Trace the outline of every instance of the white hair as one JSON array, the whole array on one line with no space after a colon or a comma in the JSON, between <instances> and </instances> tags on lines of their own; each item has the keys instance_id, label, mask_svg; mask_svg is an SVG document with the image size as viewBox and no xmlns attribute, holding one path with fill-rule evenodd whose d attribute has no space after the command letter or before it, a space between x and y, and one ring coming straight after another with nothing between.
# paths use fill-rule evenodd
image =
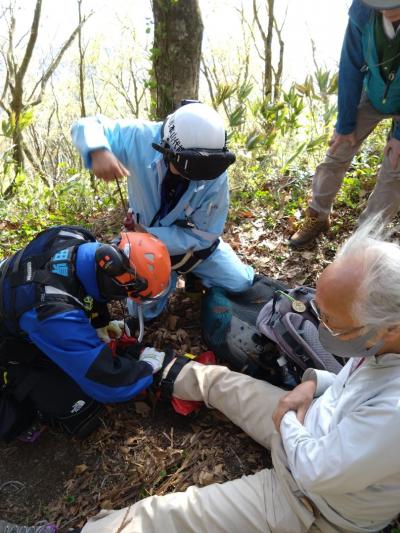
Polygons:
<instances>
[{"instance_id":1,"label":"white hair","mask_svg":"<svg viewBox=\"0 0 400 533\"><path fill-rule=\"evenodd\" d=\"M362 224L357 230L344 244L338 252L336 258L348 260L354 257L355 261L361 261L361 281L357 299L352 306L352 314L361 324L370 325L377 328L393 325L400 324L400 245L396 242L387 242L393 232L386 230L381 217L377 216Z\"/></svg>"}]
</instances>

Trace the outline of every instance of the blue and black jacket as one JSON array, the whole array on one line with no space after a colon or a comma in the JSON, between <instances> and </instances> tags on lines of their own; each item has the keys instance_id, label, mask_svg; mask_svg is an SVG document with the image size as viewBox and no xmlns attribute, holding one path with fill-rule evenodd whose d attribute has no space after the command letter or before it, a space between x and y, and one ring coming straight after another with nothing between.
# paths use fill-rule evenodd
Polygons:
<instances>
[{"instance_id":1,"label":"blue and black jacket","mask_svg":"<svg viewBox=\"0 0 400 533\"><path fill-rule=\"evenodd\" d=\"M152 383L152 368L148 363L139 361L127 353L114 357L109 347L98 338L95 328L105 326L110 319L107 308L107 303L100 294L96 274L95 252L99 244L86 229L70 226L59 226L42 232L22 250L0 264L0 273L1 329L7 336L23 338L28 342L34 343L44 354L67 374L92 398L103 403L119 402L129 400Z\"/></svg>"},{"instance_id":2,"label":"blue and black jacket","mask_svg":"<svg viewBox=\"0 0 400 533\"><path fill-rule=\"evenodd\" d=\"M389 83L383 79L380 69L374 29L376 11L368 7L360 0L353 0L349 13L349 20L344 39L341 55L339 69L338 96L338 117L336 127L336 131L341 134L350 134L356 129L357 111L363 90L373 107L382 113L390 115L400 114L400 64ZM400 123L396 120L393 133L396 139L400 140Z\"/></svg>"}]
</instances>

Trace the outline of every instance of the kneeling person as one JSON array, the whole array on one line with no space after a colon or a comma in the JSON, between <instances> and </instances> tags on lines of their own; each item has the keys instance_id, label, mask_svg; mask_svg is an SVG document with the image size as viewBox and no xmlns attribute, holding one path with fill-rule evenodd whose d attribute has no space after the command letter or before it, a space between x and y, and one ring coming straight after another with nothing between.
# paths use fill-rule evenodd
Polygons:
<instances>
[{"instance_id":1,"label":"kneeling person","mask_svg":"<svg viewBox=\"0 0 400 533\"><path fill-rule=\"evenodd\" d=\"M107 302L129 298L142 303L146 301L152 302L168 291L171 271L169 254L164 244L158 238L146 233L125 232L121 234L118 244L101 244L85 228L61 226L43 231L24 248L0 264L0 338L2 342L0 354L3 400L5 391L9 400L10 415L0 422L0 436L9 441L26 429L38 414L42 421L59 426L69 433L83 437L97 425L101 404L127 401L152 384L152 375L162 367L164 353L147 347L140 355L125 349L114 357L110 347L99 338L96 328L105 333L111 320L107 307Z\"/></svg>"},{"instance_id":2,"label":"kneeling person","mask_svg":"<svg viewBox=\"0 0 400 533\"><path fill-rule=\"evenodd\" d=\"M201 103L188 103L167 117L164 123L139 120L110 120L103 116L85 117L76 122L72 128L73 141L81 154L85 164L99 178L107 180L128 176L129 202L139 229L153 234L164 242L170 254L173 272L171 291L175 288L176 274L191 272L200 278L205 287L219 286L233 292L242 292L253 284L253 268L242 263L230 246L221 239L229 208L229 191L227 169L235 160L235 156L226 146L226 133L222 119L215 110ZM145 316L149 319L158 315L168 300L166 295L153 306L147 306ZM130 313L135 315L135 308L131 306Z\"/></svg>"}]
</instances>

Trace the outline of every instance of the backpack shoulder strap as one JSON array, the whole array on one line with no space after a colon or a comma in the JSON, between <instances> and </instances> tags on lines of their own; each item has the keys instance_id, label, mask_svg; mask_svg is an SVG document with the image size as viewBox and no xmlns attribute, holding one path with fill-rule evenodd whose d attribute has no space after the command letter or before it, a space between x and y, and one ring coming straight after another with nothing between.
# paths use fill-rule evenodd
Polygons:
<instances>
[{"instance_id":1,"label":"backpack shoulder strap","mask_svg":"<svg viewBox=\"0 0 400 533\"><path fill-rule=\"evenodd\" d=\"M302 374L305 369L310 367L327 370L337 373L342 367L333 355L326 352L320 343L318 337L318 320L313 313L309 301L315 297L315 290L305 286L300 286L287 291L279 290L275 292L273 300L264 306L257 319L257 326L262 333L277 344L279 351L296 367L297 373Z\"/></svg>"},{"instance_id":2,"label":"backpack shoulder strap","mask_svg":"<svg viewBox=\"0 0 400 533\"><path fill-rule=\"evenodd\" d=\"M85 229L77 226L57 226L41 232L23 249L16 253L5 265L0 267L2 283L0 285L0 298L2 302L1 315L4 319L12 321L15 327L19 316L36 305L42 303L45 296L43 287L50 286L62 292L64 296L77 301L81 305L79 298L80 291L75 275L75 256L78 246L87 242L95 242L96 240L92 233ZM19 298L18 305L16 297L18 288L23 286L29 297L25 302ZM9 287L7 298L2 297L5 282ZM33 283L35 288L33 292L28 289Z\"/></svg>"}]
</instances>

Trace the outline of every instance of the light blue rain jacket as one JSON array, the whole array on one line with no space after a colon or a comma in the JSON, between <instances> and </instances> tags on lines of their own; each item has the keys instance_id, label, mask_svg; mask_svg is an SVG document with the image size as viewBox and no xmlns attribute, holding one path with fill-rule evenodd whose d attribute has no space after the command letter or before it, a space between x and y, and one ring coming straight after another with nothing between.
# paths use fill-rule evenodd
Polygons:
<instances>
[{"instance_id":1,"label":"light blue rain jacket","mask_svg":"<svg viewBox=\"0 0 400 533\"><path fill-rule=\"evenodd\" d=\"M161 185L167 170L162 154L152 148L152 142L161 143L161 123L138 120L113 120L100 116L79 119L72 127L72 138L84 161L85 167L92 168L90 152L100 149L110 150L129 171L128 184L129 204L139 221L146 229L165 243L171 256L183 254L191 250L195 251L205 249L211 246L223 232L229 208L229 197L228 180L226 171L214 180L190 181L188 188L178 202L175 208L160 220L155 221L154 227L149 227L160 207L161 197ZM252 268L243 264L229 246L222 240L216 250L192 272L201 277L205 286L221 286L234 292L244 291L251 286L254 274ZM194 228L183 228L173 224L178 220L189 220L194 224ZM146 313L147 318L155 316L162 310L157 304L157 312ZM171 290L175 285L176 275L171 280ZM164 299L161 307L166 304Z\"/></svg>"},{"instance_id":2,"label":"light blue rain jacket","mask_svg":"<svg viewBox=\"0 0 400 533\"><path fill-rule=\"evenodd\" d=\"M110 150L130 172L128 183L129 204L135 214L139 216L139 222L150 232L162 240L166 245L171 255L178 255L191 250L199 250L207 248L222 234L228 213L229 203L228 181L226 172L213 181L191 181L187 190L183 195L174 209L152 227L148 227L160 207L161 195L161 185L167 170L162 155L152 148L152 142L161 143L161 123L137 120L111 120L101 116L80 119L72 128L73 141L80 152L87 168L91 168L90 152L102 148ZM188 229L175 226L173 222L187 218L196 225L194 229Z\"/></svg>"}]
</instances>

